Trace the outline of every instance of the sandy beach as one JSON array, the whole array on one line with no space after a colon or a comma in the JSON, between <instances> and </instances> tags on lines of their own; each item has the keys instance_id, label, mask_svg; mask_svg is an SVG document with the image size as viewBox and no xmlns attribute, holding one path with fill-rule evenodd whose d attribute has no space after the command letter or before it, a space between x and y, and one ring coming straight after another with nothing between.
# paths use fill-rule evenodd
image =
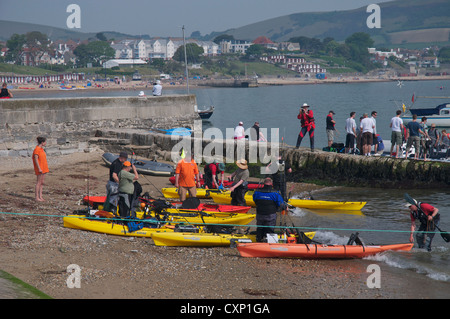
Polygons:
<instances>
[{"instance_id":1,"label":"sandy beach","mask_svg":"<svg viewBox=\"0 0 450 319\"><path fill-rule=\"evenodd\" d=\"M64 228L62 217L81 207L80 200L89 191L89 195L105 195L105 186L109 171L101 159L102 150L92 150L88 152L52 157L48 159L50 172L46 178L43 195L46 202L34 202L35 177L30 157L0 157L0 175L2 179L0 206L0 227L2 235L0 241L0 268L54 298L61 299L176 299L180 301L193 299L348 299L449 298L448 283L434 282L430 286L430 280L413 272L393 268L379 262L382 272L382 284L380 289L367 288L366 281L368 277L367 266L374 262L367 260L334 261L262 259L241 258L236 249L226 247L218 248L156 247L149 238L121 237ZM141 176L140 182L144 190L154 197L162 197L158 189L171 185L167 177ZM73 263L81 267L81 288L68 288L66 281L69 275L66 268ZM295 184L295 191L307 190L316 186L305 184ZM416 295L420 288L420 296Z\"/></svg>"}]
</instances>

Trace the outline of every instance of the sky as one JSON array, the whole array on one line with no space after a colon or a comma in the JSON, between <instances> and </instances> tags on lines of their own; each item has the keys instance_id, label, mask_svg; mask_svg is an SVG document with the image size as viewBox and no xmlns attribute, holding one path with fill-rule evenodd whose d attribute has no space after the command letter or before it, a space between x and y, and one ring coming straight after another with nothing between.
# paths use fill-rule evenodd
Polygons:
<instances>
[{"instance_id":1,"label":"sky","mask_svg":"<svg viewBox=\"0 0 450 319\"><path fill-rule=\"evenodd\" d=\"M186 36L198 30L203 36L215 31L219 32L257 22L295 13L325 11L346 10L366 7L370 4L386 2L390 0L260 0L163 0L159 1L151 0L8 0L0 0L0 20L24 22L68 28L67 20L73 11L67 12L67 7L71 4L77 4L80 9L80 28L73 28L72 31L90 32L115 31L133 35L145 35L167 37L182 37L182 27L184 24Z\"/></svg>"}]
</instances>

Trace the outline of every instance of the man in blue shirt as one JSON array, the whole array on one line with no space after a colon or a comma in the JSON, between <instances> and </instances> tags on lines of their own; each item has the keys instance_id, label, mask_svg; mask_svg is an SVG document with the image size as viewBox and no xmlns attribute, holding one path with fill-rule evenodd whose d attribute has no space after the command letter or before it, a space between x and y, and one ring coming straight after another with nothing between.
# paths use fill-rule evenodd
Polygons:
<instances>
[{"instance_id":1,"label":"man in blue shirt","mask_svg":"<svg viewBox=\"0 0 450 319\"><path fill-rule=\"evenodd\" d=\"M276 224L277 215L277 211L279 210L285 209L285 204L282 197L278 192L273 189L273 182L271 178L266 178L264 182L264 187L260 189L255 190L253 196L253 200L256 205L256 221L258 226L257 231L256 242L262 242L264 238L269 233L274 233L274 227Z\"/></svg>"},{"instance_id":2,"label":"man in blue shirt","mask_svg":"<svg viewBox=\"0 0 450 319\"><path fill-rule=\"evenodd\" d=\"M417 115L413 113L412 121L407 124L407 128L409 132L408 135L409 136L407 141L406 152L406 159L408 155L408 153L412 145L414 145L415 150L414 159L418 159L419 157L420 135L420 134L424 135L424 132L421 130L420 125L417 121Z\"/></svg>"}]
</instances>

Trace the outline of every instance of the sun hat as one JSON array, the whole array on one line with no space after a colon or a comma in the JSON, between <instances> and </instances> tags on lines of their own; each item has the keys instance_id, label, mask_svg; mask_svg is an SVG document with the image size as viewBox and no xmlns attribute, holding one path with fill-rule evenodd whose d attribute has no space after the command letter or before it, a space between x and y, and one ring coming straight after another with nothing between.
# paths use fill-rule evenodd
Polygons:
<instances>
[{"instance_id":1,"label":"sun hat","mask_svg":"<svg viewBox=\"0 0 450 319\"><path fill-rule=\"evenodd\" d=\"M121 157L127 159L128 158L128 154L125 152L120 152L119 157Z\"/></svg>"},{"instance_id":2,"label":"sun hat","mask_svg":"<svg viewBox=\"0 0 450 319\"><path fill-rule=\"evenodd\" d=\"M237 161L236 160L236 164L239 168L244 169L248 169L247 161L245 159L241 159Z\"/></svg>"},{"instance_id":3,"label":"sun hat","mask_svg":"<svg viewBox=\"0 0 450 319\"><path fill-rule=\"evenodd\" d=\"M302 106L302 108L307 107L309 108L310 106L306 103L305 102Z\"/></svg>"},{"instance_id":4,"label":"sun hat","mask_svg":"<svg viewBox=\"0 0 450 319\"><path fill-rule=\"evenodd\" d=\"M123 166L127 167L131 166L131 163L129 161L125 161L123 164Z\"/></svg>"}]
</instances>

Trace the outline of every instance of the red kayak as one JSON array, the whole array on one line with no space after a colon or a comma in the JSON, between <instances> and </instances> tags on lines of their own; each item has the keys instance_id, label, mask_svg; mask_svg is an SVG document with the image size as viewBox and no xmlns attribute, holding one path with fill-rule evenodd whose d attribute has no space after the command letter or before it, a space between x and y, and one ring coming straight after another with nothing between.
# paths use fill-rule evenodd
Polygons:
<instances>
[{"instance_id":1,"label":"red kayak","mask_svg":"<svg viewBox=\"0 0 450 319\"><path fill-rule=\"evenodd\" d=\"M313 259L343 259L362 258L390 250L401 251L410 251L414 244L410 243L403 244L383 245L334 245L312 244L282 243L237 243L237 249L242 257L294 258Z\"/></svg>"},{"instance_id":2,"label":"red kayak","mask_svg":"<svg viewBox=\"0 0 450 319\"><path fill-rule=\"evenodd\" d=\"M261 188L265 185L264 184L255 182L248 182L248 189L250 190L254 189ZM233 183L232 181L224 181L223 184L224 187L227 188L231 187ZM175 184L175 176L173 176L169 178L169 180L174 186ZM201 186L205 185L204 184L204 182L202 178L200 181Z\"/></svg>"},{"instance_id":3,"label":"red kayak","mask_svg":"<svg viewBox=\"0 0 450 319\"><path fill-rule=\"evenodd\" d=\"M229 205L213 204L201 203L195 208L182 208L182 202L168 202L172 205L166 210L171 211L176 210L185 212L189 211L196 212L202 211L206 213L240 213L245 214L250 210L251 206L237 206ZM96 208L101 205L106 201L106 196L86 196L82 199L84 203ZM151 202L151 200L141 199L144 204L147 201Z\"/></svg>"}]
</instances>

